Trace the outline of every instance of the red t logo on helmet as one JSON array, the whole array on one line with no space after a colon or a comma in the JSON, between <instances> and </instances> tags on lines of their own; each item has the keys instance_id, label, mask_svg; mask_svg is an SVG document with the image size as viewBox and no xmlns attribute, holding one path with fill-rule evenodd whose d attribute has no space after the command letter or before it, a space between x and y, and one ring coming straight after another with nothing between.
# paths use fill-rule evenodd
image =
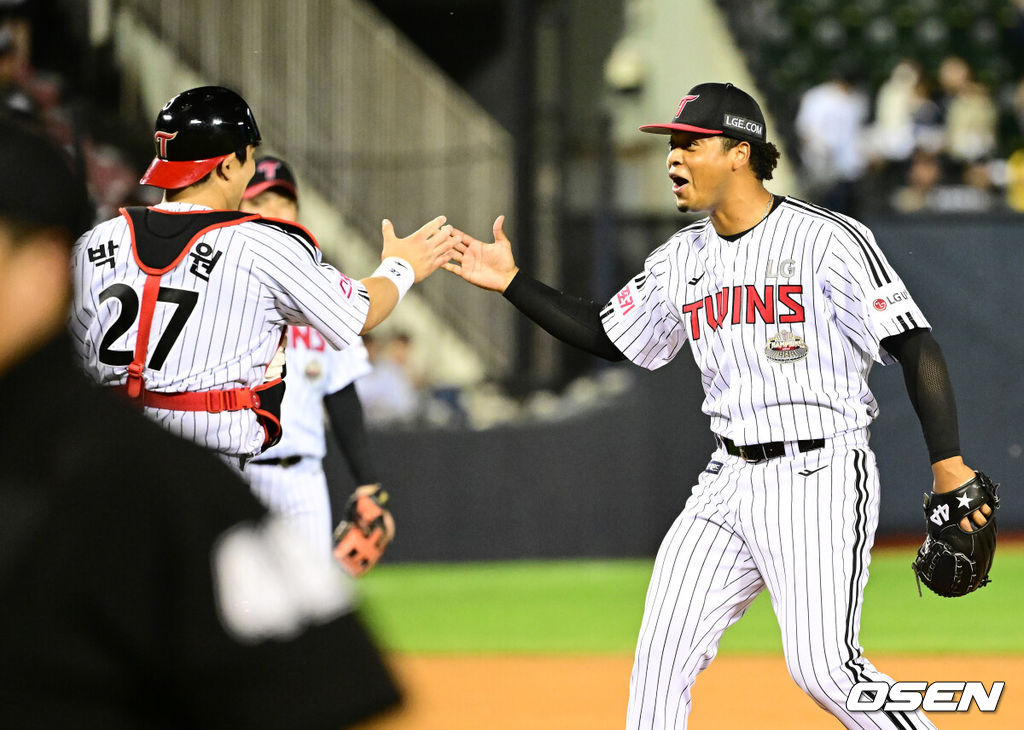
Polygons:
<instances>
[{"instance_id":1,"label":"red t logo on helmet","mask_svg":"<svg viewBox=\"0 0 1024 730\"><path fill-rule=\"evenodd\" d=\"M687 95L682 98L676 111L675 116L678 117L682 112L686 104L699 98L699 95Z\"/></svg>"},{"instance_id":2,"label":"red t logo on helmet","mask_svg":"<svg viewBox=\"0 0 1024 730\"><path fill-rule=\"evenodd\" d=\"M176 131L172 133L161 131L156 131L154 136L157 143L159 152L158 153L160 158L167 159L167 142L177 136L178 132Z\"/></svg>"}]
</instances>

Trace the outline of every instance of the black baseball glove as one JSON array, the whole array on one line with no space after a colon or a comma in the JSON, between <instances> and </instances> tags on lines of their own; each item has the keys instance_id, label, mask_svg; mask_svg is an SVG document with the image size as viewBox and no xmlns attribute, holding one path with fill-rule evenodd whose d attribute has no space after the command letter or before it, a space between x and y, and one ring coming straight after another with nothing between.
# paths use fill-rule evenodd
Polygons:
<instances>
[{"instance_id":1,"label":"black baseball glove","mask_svg":"<svg viewBox=\"0 0 1024 730\"><path fill-rule=\"evenodd\" d=\"M920 586L921 582L938 595L946 597L963 596L990 582L988 575L994 556L997 532L995 511L999 506L999 499L996 493L997 485L982 472L976 470L975 477L951 492L940 494L925 494L924 505L928 534L912 565ZM993 510L982 527L972 523L973 532L965 532L960 526L959 522L986 504Z\"/></svg>"}]
</instances>

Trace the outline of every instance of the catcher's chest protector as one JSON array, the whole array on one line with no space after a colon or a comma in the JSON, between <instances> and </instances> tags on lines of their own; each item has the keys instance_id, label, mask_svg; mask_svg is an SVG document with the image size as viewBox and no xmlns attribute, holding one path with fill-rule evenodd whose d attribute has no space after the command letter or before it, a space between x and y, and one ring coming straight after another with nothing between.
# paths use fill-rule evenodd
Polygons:
<instances>
[{"instance_id":1,"label":"catcher's chest protector","mask_svg":"<svg viewBox=\"0 0 1024 730\"><path fill-rule=\"evenodd\" d=\"M263 451L276 443L281 437L280 407L285 385L281 377L252 388L241 388L184 393L163 393L146 390L143 374L149 347L150 332L157 301L169 301L188 306L189 301L178 301L191 297L193 307L198 296L195 292L160 287L162 276L191 258L191 271L202 278L204 270L208 276L221 254L210 255L202 249L201 237L213 230L257 219L258 215L236 211L173 213L142 207L121 209L121 215L127 220L135 263L146 276L142 299L139 305L139 330L131 360L128 364L128 378L125 385L116 389L138 405L172 410L217 412L252 409L266 432ZM166 356L158 346L151 358L150 367L158 367Z\"/></svg>"}]
</instances>

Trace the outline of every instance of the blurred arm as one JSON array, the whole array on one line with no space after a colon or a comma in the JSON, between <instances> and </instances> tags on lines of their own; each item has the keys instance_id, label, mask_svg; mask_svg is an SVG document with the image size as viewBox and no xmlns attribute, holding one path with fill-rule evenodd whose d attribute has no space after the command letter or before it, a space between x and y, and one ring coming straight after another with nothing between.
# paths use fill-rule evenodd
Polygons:
<instances>
[{"instance_id":1,"label":"blurred arm","mask_svg":"<svg viewBox=\"0 0 1024 730\"><path fill-rule=\"evenodd\" d=\"M357 485L373 484L379 481L369 453L369 448L362 406L353 383L344 388L325 397L324 402L334 437L348 464Z\"/></svg>"}]
</instances>

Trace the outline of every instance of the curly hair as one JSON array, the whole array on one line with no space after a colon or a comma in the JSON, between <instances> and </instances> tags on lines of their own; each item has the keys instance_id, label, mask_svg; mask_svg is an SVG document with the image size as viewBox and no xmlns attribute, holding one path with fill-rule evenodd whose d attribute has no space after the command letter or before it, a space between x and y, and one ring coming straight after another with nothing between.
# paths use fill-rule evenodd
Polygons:
<instances>
[{"instance_id":1,"label":"curly hair","mask_svg":"<svg viewBox=\"0 0 1024 730\"><path fill-rule=\"evenodd\" d=\"M772 142L748 142L751 150L749 159L751 168L758 180L771 180L781 154L777 147ZM734 138L723 136L721 142L723 152L728 151L742 141Z\"/></svg>"}]
</instances>

